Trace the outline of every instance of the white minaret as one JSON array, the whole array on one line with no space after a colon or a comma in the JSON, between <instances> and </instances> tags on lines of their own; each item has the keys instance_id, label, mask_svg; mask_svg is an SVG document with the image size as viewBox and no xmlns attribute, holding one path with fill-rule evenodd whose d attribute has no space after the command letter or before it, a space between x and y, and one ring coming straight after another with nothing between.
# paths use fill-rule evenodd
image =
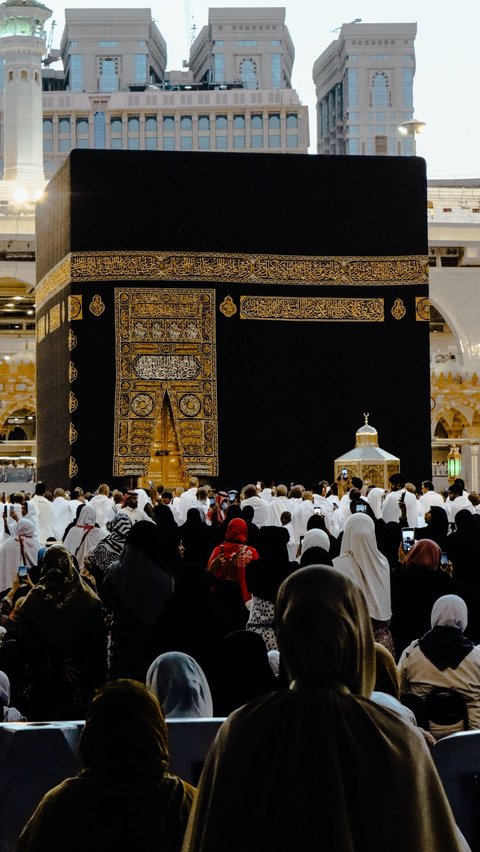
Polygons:
<instances>
[{"instance_id":1,"label":"white minaret","mask_svg":"<svg viewBox=\"0 0 480 852\"><path fill-rule=\"evenodd\" d=\"M12 186L12 193L25 193L25 198L32 199L42 191L45 185L43 161L43 128L41 60L46 51L45 23L52 13L46 6L34 0L7 0L0 4L0 55L4 60L4 182Z\"/></svg>"}]
</instances>

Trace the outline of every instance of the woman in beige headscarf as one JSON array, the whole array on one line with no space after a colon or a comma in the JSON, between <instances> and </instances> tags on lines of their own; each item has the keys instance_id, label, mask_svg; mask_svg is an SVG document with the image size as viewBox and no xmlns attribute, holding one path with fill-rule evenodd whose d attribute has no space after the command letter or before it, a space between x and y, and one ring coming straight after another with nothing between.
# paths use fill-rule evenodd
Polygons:
<instances>
[{"instance_id":1,"label":"woman in beige headscarf","mask_svg":"<svg viewBox=\"0 0 480 852\"><path fill-rule=\"evenodd\" d=\"M280 653L290 681L290 689L264 695L234 712L222 726L207 759L182 852L263 852L267 849L340 852L369 849L378 852L453 852L462 848L447 800L429 753L419 734L397 717L368 700L374 684L374 650L370 620L362 593L348 578L325 566L310 566L291 574L280 587L276 607L277 633Z\"/></svg>"}]
</instances>

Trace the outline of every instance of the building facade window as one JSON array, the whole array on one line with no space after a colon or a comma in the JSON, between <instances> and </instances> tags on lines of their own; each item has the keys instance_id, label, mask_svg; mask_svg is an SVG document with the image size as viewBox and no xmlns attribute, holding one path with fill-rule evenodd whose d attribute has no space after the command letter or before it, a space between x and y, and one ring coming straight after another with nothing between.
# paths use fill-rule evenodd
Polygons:
<instances>
[{"instance_id":1,"label":"building facade window","mask_svg":"<svg viewBox=\"0 0 480 852\"><path fill-rule=\"evenodd\" d=\"M163 150L175 150L175 138L173 137L165 137L163 140Z\"/></svg>"},{"instance_id":2,"label":"building facade window","mask_svg":"<svg viewBox=\"0 0 480 852\"><path fill-rule=\"evenodd\" d=\"M114 48L118 47L118 41L99 41L98 44L99 47L108 48Z\"/></svg>"},{"instance_id":3,"label":"building facade window","mask_svg":"<svg viewBox=\"0 0 480 852\"><path fill-rule=\"evenodd\" d=\"M263 118L261 114L252 114L251 119L251 126L252 130L262 130L263 128Z\"/></svg>"},{"instance_id":4,"label":"building facade window","mask_svg":"<svg viewBox=\"0 0 480 852\"><path fill-rule=\"evenodd\" d=\"M214 83L223 83L225 79L225 55L222 53L214 53Z\"/></svg>"},{"instance_id":5,"label":"building facade window","mask_svg":"<svg viewBox=\"0 0 480 852\"><path fill-rule=\"evenodd\" d=\"M172 115L164 115L163 118L163 130L166 131L174 131L175 129L175 117Z\"/></svg>"},{"instance_id":6,"label":"building facade window","mask_svg":"<svg viewBox=\"0 0 480 852\"><path fill-rule=\"evenodd\" d=\"M238 46L241 47L255 47L257 44L256 40L239 40L238 42Z\"/></svg>"},{"instance_id":7,"label":"building facade window","mask_svg":"<svg viewBox=\"0 0 480 852\"><path fill-rule=\"evenodd\" d=\"M76 124L75 128L76 132L75 147L80 148L89 148L89 122L88 117L76 117Z\"/></svg>"},{"instance_id":8,"label":"building facade window","mask_svg":"<svg viewBox=\"0 0 480 852\"><path fill-rule=\"evenodd\" d=\"M183 115L185 116L181 116L180 122L181 130L183 131L188 130L192 131L192 118L191 116L187 116Z\"/></svg>"},{"instance_id":9,"label":"building facade window","mask_svg":"<svg viewBox=\"0 0 480 852\"><path fill-rule=\"evenodd\" d=\"M97 111L94 115L93 127L94 137L94 149L106 149L106 128L105 113L102 111Z\"/></svg>"},{"instance_id":10,"label":"building facade window","mask_svg":"<svg viewBox=\"0 0 480 852\"><path fill-rule=\"evenodd\" d=\"M119 90L119 76L118 71L119 65L118 58L101 58L99 61L99 92L113 92Z\"/></svg>"},{"instance_id":11,"label":"building facade window","mask_svg":"<svg viewBox=\"0 0 480 852\"><path fill-rule=\"evenodd\" d=\"M216 130L227 130L228 124L226 115L217 115L215 120L215 124Z\"/></svg>"},{"instance_id":12,"label":"building facade window","mask_svg":"<svg viewBox=\"0 0 480 852\"><path fill-rule=\"evenodd\" d=\"M359 107L358 70L349 68L347 71L347 89L348 93L347 102L349 107Z\"/></svg>"},{"instance_id":13,"label":"building facade window","mask_svg":"<svg viewBox=\"0 0 480 852\"><path fill-rule=\"evenodd\" d=\"M210 120L209 116L204 115L200 115L198 119L198 129L202 131L206 131L210 130Z\"/></svg>"},{"instance_id":14,"label":"building facade window","mask_svg":"<svg viewBox=\"0 0 480 852\"><path fill-rule=\"evenodd\" d=\"M209 150L210 148L210 137L206 135L202 136L198 136L198 149L201 150Z\"/></svg>"},{"instance_id":15,"label":"building facade window","mask_svg":"<svg viewBox=\"0 0 480 852\"><path fill-rule=\"evenodd\" d=\"M374 107L386 107L390 106L390 99L389 82L387 74L384 72L378 72L373 75L371 85L371 105Z\"/></svg>"},{"instance_id":16,"label":"building facade window","mask_svg":"<svg viewBox=\"0 0 480 852\"><path fill-rule=\"evenodd\" d=\"M294 113L290 113L292 114L287 114L286 123L287 130L288 129L297 129L298 127L298 114Z\"/></svg>"},{"instance_id":17,"label":"building facade window","mask_svg":"<svg viewBox=\"0 0 480 852\"><path fill-rule=\"evenodd\" d=\"M233 145L234 149L244 149L245 147L245 135L243 134L238 134L233 137Z\"/></svg>"},{"instance_id":18,"label":"building facade window","mask_svg":"<svg viewBox=\"0 0 480 852\"><path fill-rule=\"evenodd\" d=\"M153 116L149 115L151 116L146 116L145 121L145 128L146 132L156 132L157 130L157 116Z\"/></svg>"},{"instance_id":19,"label":"building facade window","mask_svg":"<svg viewBox=\"0 0 480 852\"><path fill-rule=\"evenodd\" d=\"M242 115L234 115L233 122L233 126L234 130L241 130L245 129L245 117Z\"/></svg>"},{"instance_id":20,"label":"building facade window","mask_svg":"<svg viewBox=\"0 0 480 852\"><path fill-rule=\"evenodd\" d=\"M147 84L147 56L144 54L136 54L134 58L135 78L135 84Z\"/></svg>"},{"instance_id":21,"label":"building facade window","mask_svg":"<svg viewBox=\"0 0 480 852\"><path fill-rule=\"evenodd\" d=\"M282 79L281 68L281 62L282 58L281 54L275 53L271 57L271 80L272 88L281 88Z\"/></svg>"},{"instance_id":22,"label":"building facade window","mask_svg":"<svg viewBox=\"0 0 480 852\"><path fill-rule=\"evenodd\" d=\"M411 107L413 108L413 68L403 68L403 102L404 106Z\"/></svg>"},{"instance_id":23,"label":"building facade window","mask_svg":"<svg viewBox=\"0 0 480 852\"><path fill-rule=\"evenodd\" d=\"M134 133L138 133L140 130L140 123L139 116L128 116L128 131L129 135Z\"/></svg>"},{"instance_id":24,"label":"building facade window","mask_svg":"<svg viewBox=\"0 0 480 852\"><path fill-rule=\"evenodd\" d=\"M299 142L298 141L298 134L296 133L289 133L291 134L287 134L286 140L287 148L294 148L298 147Z\"/></svg>"},{"instance_id":25,"label":"building facade window","mask_svg":"<svg viewBox=\"0 0 480 852\"><path fill-rule=\"evenodd\" d=\"M180 140L181 146L180 144L181 150L192 150L193 146L193 142L192 137L191 135L182 135Z\"/></svg>"},{"instance_id":26,"label":"building facade window","mask_svg":"<svg viewBox=\"0 0 480 852\"><path fill-rule=\"evenodd\" d=\"M226 150L228 147L228 137L225 135L216 135L215 142L215 146L217 150Z\"/></svg>"},{"instance_id":27,"label":"building facade window","mask_svg":"<svg viewBox=\"0 0 480 852\"><path fill-rule=\"evenodd\" d=\"M276 129L280 129L280 114L274 113L276 114L269 114L268 120L268 124L269 130Z\"/></svg>"},{"instance_id":28,"label":"building facade window","mask_svg":"<svg viewBox=\"0 0 480 852\"><path fill-rule=\"evenodd\" d=\"M70 60L69 87L70 90L76 92L81 92L84 90L83 73L83 55L71 55Z\"/></svg>"},{"instance_id":29,"label":"building facade window","mask_svg":"<svg viewBox=\"0 0 480 852\"><path fill-rule=\"evenodd\" d=\"M123 128L122 117L112 116L110 119L110 128L111 134L116 133L123 133Z\"/></svg>"},{"instance_id":30,"label":"building facade window","mask_svg":"<svg viewBox=\"0 0 480 852\"><path fill-rule=\"evenodd\" d=\"M281 143L281 139L280 134L274 134L270 133L269 136L269 148L276 148L280 147Z\"/></svg>"},{"instance_id":31,"label":"building facade window","mask_svg":"<svg viewBox=\"0 0 480 852\"><path fill-rule=\"evenodd\" d=\"M245 58L240 61L239 73L240 79L245 89L258 89L257 68L255 61L250 58Z\"/></svg>"}]
</instances>

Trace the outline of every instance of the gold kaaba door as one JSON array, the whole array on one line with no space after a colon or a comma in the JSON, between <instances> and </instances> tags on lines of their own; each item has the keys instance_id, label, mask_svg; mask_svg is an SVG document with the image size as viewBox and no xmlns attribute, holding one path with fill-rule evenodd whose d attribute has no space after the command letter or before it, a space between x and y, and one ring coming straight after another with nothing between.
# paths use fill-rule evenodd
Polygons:
<instances>
[{"instance_id":1,"label":"gold kaaba door","mask_svg":"<svg viewBox=\"0 0 480 852\"><path fill-rule=\"evenodd\" d=\"M139 480L139 487L148 487L149 480L156 485L162 484L168 490L184 484L185 477L179 445L175 429L172 408L167 394L165 394L154 434L147 475Z\"/></svg>"}]
</instances>

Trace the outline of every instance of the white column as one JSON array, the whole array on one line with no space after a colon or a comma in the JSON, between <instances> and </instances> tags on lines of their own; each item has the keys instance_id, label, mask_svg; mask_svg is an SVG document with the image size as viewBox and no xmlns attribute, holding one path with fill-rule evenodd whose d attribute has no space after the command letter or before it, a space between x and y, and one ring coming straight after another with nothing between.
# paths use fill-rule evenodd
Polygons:
<instances>
[{"instance_id":1,"label":"white column","mask_svg":"<svg viewBox=\"0 0 480 852\"><path fill-rule=\"evenodd\" d=\"M478 492L479 488L479 452L480 446L477 444L470 444L471 456L471 490Z\"/></svg>"}]
</instances>

